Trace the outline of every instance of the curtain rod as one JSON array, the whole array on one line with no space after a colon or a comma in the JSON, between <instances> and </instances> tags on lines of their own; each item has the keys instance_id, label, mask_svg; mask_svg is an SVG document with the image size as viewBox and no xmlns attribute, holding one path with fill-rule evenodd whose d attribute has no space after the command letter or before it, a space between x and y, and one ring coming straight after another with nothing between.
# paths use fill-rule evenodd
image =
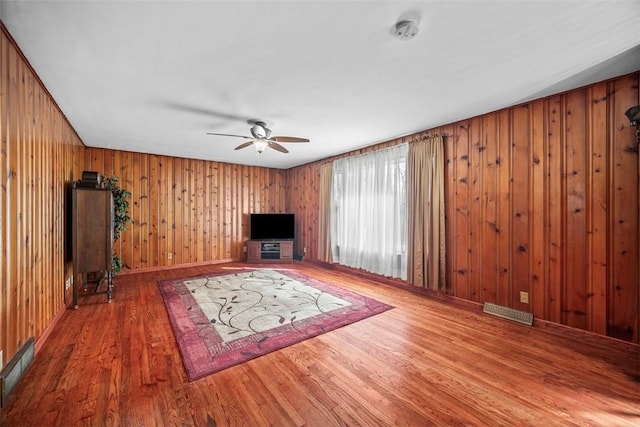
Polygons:
<instances>
[{"instance_id":1,"label":"curtain rod","mask_svg":"<svg viewBox=\"0 0 640 427\"><path fill-rule=\"evenodd\" d=\"M414 136L414 137L407 141L407 143L411 144L420 142L422 141L434 139L440 137L444 139L450 136L449 134L434 134L432 135L422 136L418 135Z\"/></svg>"},{"instance_id":2,"label":"curtain rod","mask_svg":"<svg viewBox=\"0 0 640 427\"><path fill-rule=\"evenodd\" d=\"M447 133L441 134L437 133L433 135L428 135L424 137L420 138L422 139L433 138L440 136L443 137L448 137L451 135ZM415 138L413 139L417 139L419 138Z\"/></svg>"},{"instance_id":3,"label":"curtain rod","mask_svg":"<svg viewBox=\"0 0 640 427\"><path fill-rule=\"evenodd\" d=\"M427 139L434 138L438 136L444 137L448 137L451 135L447 133L442 134L428 135L426 136L421 138L415 137L409 142L415 142L421 139ZM319 164L331 163L335 160L331 160L325 159L325 161L321 161L321 163ZM380 149L383 150L387 148L392 148L396 146L394 145ZM396 139L401 139L406 137L407 136L403 137L395 138ZM360 153L363 154L367 154L365 153ZM378 151L380 150L375 150ZM349 157L351 156L346 156Z\"/></svg>"}]
</instances>

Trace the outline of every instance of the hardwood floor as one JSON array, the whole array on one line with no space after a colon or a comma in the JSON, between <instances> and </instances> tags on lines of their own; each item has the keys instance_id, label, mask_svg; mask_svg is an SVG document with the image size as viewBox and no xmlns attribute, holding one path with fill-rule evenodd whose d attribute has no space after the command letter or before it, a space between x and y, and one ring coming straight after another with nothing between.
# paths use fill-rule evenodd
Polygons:
<instances>
[{"instance_id":1,"label":"hardwood floor","mask_svg":"<svg viewBox=\"0 0 640 427\"><path fill-rule=\"evenodd\" d=\"M300 263L284 266L372 297L392 305L394 309L193 382L188 381L156 281L168 278L195 275L207 272L249 267L240 263L116 276L113 302L107 305L104 296L82 299L78 310L67 310L0 413L0 426L89 426L110 425L133 426L341 426L431 425L550 426L590 425L619 426L640 424L640 347L560 328L527 327L412 293L376 281Z\"/></svg>"}]
</instances>

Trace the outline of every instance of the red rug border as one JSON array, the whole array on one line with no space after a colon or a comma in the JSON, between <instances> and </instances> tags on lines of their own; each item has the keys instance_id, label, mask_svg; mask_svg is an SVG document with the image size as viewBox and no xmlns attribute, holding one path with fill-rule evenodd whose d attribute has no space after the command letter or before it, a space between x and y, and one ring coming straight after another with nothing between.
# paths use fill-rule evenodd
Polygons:
<instances>
[{"instance_id":1,"label":"red rug border","mask_svg":"<svg viewBox=\"0 0 640 427\"><path fill-rule=\"evenodd\" d=\"M164 302L188 379L194 381L215 373L289 346L384 312L394 308L390 305L341 287L332 283L327 283L297 271L288 269L263 267L257 268L238 269L236 273L244 273L259 270L272 270L341 298L358 303L356 312L351 306L328 315L322 315L322 319L313 318L303 321L304 333L290 325L268 331L270 336L265 333L258 334L235 341L223 355L218 356L217 366L211 368L212 356L204 340L215 340L217 336L213 327L209 327L209 321L196 304L190 292L180 294L176 288L182 285L186 281L200 278L230 275L234 271L220 271L158 281L159 288ZM185 300L197 309L190 311L186 309ZM196 346L195 350L187 352L186 345ZM286 332L288 340L280 340ZM332 317L336 314L340 314L339 318Z\"/></svg>"}]
</instances>

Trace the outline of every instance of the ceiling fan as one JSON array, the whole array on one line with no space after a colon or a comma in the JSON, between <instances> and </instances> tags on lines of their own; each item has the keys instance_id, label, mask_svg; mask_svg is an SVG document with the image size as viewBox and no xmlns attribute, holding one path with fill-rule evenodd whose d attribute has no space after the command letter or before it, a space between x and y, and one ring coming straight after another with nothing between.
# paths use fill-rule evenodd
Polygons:
<instances>
[{"instance_id":1,"label":"ceiling fan","mask_svg":"<svg viewBox=\"0 0 640 427\"><path fill-rule=\"evenodd\" d=\"M261 153L268 147L283 153L288 153L289 151L279 143L304 143L309 142L309 139L303 138L284 136L271 136L271 130L267 128L265 123L261 121L253 121L250 130L252 137L240 135L207 132L208 135L223 136L236 137L250 140L237 146L234 150L239 150L247 147L251 145L255 145L257 152Z\"/></svg>"}]
</instances>

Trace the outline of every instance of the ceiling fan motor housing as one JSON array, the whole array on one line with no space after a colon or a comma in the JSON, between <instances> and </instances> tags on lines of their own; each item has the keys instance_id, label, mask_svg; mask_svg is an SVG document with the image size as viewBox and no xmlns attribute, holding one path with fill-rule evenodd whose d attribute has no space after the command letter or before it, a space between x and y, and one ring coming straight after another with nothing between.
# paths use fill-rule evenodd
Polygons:
<instances>
[{"instance_id":1,"label":"ceiling fan motor housing","mask_svg":"<svg viewBox=\"0 0 640 427\"><path fill-rule=\"evenodd\" d=\"M407 20L398 21L394 27L394 34L396 38L402 41L406 41L415 38L419 30L418 23L414 20L411 19Z\"/></svg>"},{"instance_id":2,"label":"ceiling fan motor housing","mask_svg":"<svg viewBox=\"0 0 640 427\"><path fill-rule=\"evenodd\" d=\"M250 131L254 138L261 139L269 138L271 131L267 128L265 123L263 122L257 122L251 127Z\"/></svg>"}]
</instances>

